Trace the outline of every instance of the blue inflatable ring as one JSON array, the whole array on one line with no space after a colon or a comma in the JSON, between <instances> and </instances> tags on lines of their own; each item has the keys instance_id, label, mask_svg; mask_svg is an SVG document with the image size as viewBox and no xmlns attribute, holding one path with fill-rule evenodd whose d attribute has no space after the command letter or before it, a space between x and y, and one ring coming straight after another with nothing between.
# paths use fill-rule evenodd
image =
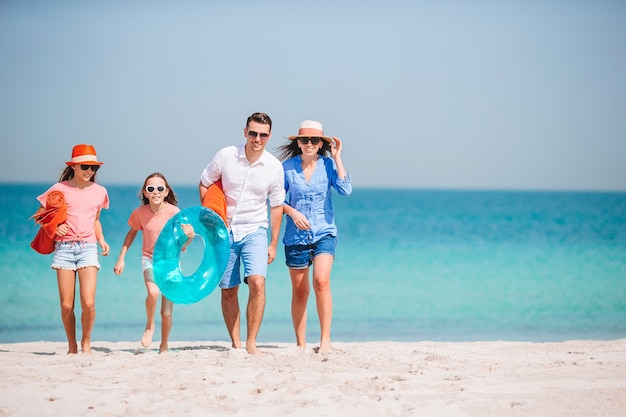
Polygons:
<instances>
[{"instance_id":1,"label":"blue inflatable ring","mask_svg":"<svg viewBox=\"0 0 626 417\"><path fill-rule=\"evenodd\" d=\"M210 294L220 281L228 262L230 250L229 235L225 224L221 217L212 210L205 207L195 206L185 208L168 220L157 240L153 254L153 270L155 282L165 297L175 303L180 304L191 304L199 301ZM201 238L204 242L204 253L202 261L196 271L189 276L182 275L180 264L180 256L182 247L187 238L182 229L181 224L190 224L194 229L196 239Z\"/></svg>"}]
</instances>

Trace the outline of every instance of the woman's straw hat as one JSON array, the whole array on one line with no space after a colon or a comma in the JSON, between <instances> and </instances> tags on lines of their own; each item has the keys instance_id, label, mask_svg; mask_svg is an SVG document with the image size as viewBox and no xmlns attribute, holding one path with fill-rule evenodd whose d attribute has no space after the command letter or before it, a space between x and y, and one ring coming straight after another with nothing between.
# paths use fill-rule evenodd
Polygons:
<instances>
[{"instance_id":1,"label":"woman's straw hat","mask_svg":"<svg viewBox=\"0 0 626 417\"><path fill-rule=\"evenodd\" d=\"M332 137L324 136L322 124L319 121L305 120L301 122L299 129L298 134L294 136L291 136L287 139L292 140L296 139L299 137L320 137L327 141L327 142L332 143Z\"/></svg>"}]
</instances>

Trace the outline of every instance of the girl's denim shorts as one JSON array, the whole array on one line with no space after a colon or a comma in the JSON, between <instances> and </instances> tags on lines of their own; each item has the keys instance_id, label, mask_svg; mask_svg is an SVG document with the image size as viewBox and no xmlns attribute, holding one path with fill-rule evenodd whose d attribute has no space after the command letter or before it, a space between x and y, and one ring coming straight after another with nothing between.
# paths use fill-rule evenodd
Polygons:
<instances>
[{"instance_id":1,"label":"girl's denim shorts","mask_svg":"<svg viewBox=\"0 0 626 417\"><path fill-rule=\"evenodd\" d=\"M312 265L314 257L321 254L331 254L334 258L337 244L337 236L327 235L322 238L318 241L312 244L306 245L293 245L285 246L285 254L287 266L294 269L304 269L309 267Z\"/></svg>"},{"instance_id":2,"label":"girl's denim shorts","mask_svg":"<svg viewBox=\"0 0 626 417\"><path fill-rule=\"evenodd\" d=\"M100 266L98 258L98 249L96 243L76 242L56 242L54 256L52 264L52 269L59 269L75 271L78 269L93 266L100 270Z\"/></svg>"}]
</instances>

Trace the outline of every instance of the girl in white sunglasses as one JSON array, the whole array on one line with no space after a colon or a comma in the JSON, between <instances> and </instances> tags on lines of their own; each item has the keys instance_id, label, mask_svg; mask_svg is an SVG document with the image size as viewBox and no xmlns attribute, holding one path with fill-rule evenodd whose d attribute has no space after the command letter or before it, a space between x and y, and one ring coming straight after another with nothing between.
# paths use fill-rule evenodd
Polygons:
<instances>
[{"instance_id":1,"label":"girl in white sunglasses","mask_svg":"<svg viewBox=\"0 0 626 417\"><path fill-rule=\"evenodd\" d=\"M145 304L147 317L146 326L141 341L141 346L146 349L150 347L155 329L155 322L154 318L160 291L154 280L152 259L155 243L167 221L179 212L176 196L163 174L156 172L149 175L144 182L140 195L142 205L133 210L127 223L130 227L113 271L118 275L122 274L125 264L124 258L138 231L142 230L142 269L147 292ZM161 308L161 341L159 349L159 353L167 352L168 348L168 339L172 326L172 319L173 303L162 295ZM188 238L183 249L190 243L194 236L194 231L192 225L184 224L180 225Z\"/></svg>"}]
</instances>

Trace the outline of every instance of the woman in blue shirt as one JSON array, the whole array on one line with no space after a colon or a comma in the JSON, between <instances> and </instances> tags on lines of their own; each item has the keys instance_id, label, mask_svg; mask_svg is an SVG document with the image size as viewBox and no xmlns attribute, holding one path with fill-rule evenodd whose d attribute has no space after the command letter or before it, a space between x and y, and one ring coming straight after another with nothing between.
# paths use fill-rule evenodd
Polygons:
<instances>
[{"instance_id":1,"label":"woman in blue shirt","mask_svg":"<svg viewBox=\"0 0 626 417\"><path fill-rule=\"evenodd\" d=\"M283 208L287 218L283 241L285 248L286 261L292 282L292 298L291 313L298 347L304 348L306 344L306 307L310 291L309 280L309 268L313 266L313 286L320 323L321 337L318 352L328 352L330 348L330 332L332 317L332 298L330 286L330 278L337 240L337 230L334 220L331 188L335 188L339 195L348 195L352 192L351 179L344 166L341 158L342 144L340 138L324 136L321 123L317 121L305 120L301 124L297 135L288 137L290 142L278 148L278 158L284 163L286 199Z\"/></svg>"}]
</instances>

